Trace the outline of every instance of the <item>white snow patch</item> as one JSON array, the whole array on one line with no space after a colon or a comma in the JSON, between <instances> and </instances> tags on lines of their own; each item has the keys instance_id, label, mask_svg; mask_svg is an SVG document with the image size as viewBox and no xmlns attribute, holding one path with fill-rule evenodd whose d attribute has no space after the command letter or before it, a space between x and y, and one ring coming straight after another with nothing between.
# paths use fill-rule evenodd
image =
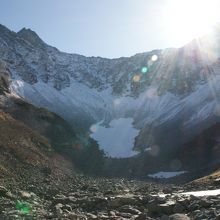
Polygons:
<instances>
[{"instance_id":1,"label":"white snow patch","mask_svg":"<svg viewBox=\"0 0 220 220\"><path fill-rule=\"evenodd\" d=\"M182 171L168 172L160 171L162 172L160 172L153 174L149 174L148 177L155 178L159 178L157 179L164 178L169 178L177 176L187 172L188 171Z\"/></svg>"},{"instance_id":2,"label":"white snow patch","mask_svg":"<svg viewBox=\"0 0 220 220\"><path fill-rule=\"evenodd\" d=\"M187 195L191 195L200 197L203 196L213 196L220 195L220 189L215 189L217 190L210 190L198 191L184 192L180 194Z\"/></svg>"},{"instance_id":3,"label":"white snow patch","mask_svg":"<svg viewBox=\"0 0 220 220\"><path fill-rule=\"evenodd\" d=\"M146 148L145 147L144 152L152 151L151 150L153 149L150 147Z\"/></svg>"},{"instance_id":4,"label":"white snow patch","mask_svg":"<svg viewBox=\"0 0 220 220\"><path fill-rule=\"evenodd\" d=\"M137 154L138 153L132 150L134 144L134 140L137 135L138 135L139 131L132 126L133 120L132 118L118 118L120 119L115 119L110 122L109 127L104 127L100 125L100 123L91 126L91 132L94 132L89 136L98 142L101 149L103 149L107 154L108 155L112 157L123 158L131 157Z\"/></svg>"},{"instance_id":5,"label":"white snow patch","mask_svg":"<svg viewBox=\"0 0 220 220\"><path fill-rule=\"evenodd\" d=\"M195 191L186 192L178 193L173 193L173 195L186 195L190 196L191 195L199 197L208 196L215 196L220 195L220 189L215 189L217 190L211 190ZM151 196L158 196L163 198L167 196L168 195L172 195L170 194L158 193L160 194L154 194Z\"/></svg>"}]
</instances>

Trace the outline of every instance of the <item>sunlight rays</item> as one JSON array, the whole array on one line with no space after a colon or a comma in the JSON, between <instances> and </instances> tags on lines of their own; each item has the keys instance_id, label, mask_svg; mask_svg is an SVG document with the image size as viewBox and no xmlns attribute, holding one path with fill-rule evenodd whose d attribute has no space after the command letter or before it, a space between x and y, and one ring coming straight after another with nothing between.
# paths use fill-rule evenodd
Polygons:
<instances>
[{"instance_id":1,"label":"sunlight rays","mask_svg":"<svg viewBox=\"0 0 220 220\"><path fill-rule=\"evenodd\" d=\"M165 29L166 29L168 35L171 39L178 40L179 44L184 44L189 41L196 37L201 36L209 32L214 25L220 20L219 10L220 6L220 2L217 0L186 0L182 1L178 0L168 0L166 6L164 10L164 14L163 16L164 20L162 21Z\"/></svg>"}]
</instances>

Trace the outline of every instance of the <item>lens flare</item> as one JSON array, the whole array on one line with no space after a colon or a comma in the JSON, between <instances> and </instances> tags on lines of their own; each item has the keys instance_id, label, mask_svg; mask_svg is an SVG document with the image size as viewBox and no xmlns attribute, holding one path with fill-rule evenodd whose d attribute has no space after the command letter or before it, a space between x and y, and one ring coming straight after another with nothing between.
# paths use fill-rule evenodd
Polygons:
<instances>
[{"instance_id":1,"label":"lens flare","mask_svg":"<svg viewBox=\"0 0 220 220\"><path fill-rule=\"evenodd\" d=\"M133 78L134 83L135 82L139 82L141 78L140 75L135 75Z\"/></svg>"},{"instance_id":2,"label":"lens flare","mask_svg":"<svg viewBox=\"0 0 220 220\"><path fill-rule=\"evenodd\" d=\"M147 73L148 69L147 67L142 67L141 71L143 74Z\"/></svg>"},{"instance_id":3,"label":"lens flare","mask_svg":"<svg viewBox=\"0 0 220 220\"><path fill-rule=\"evenodd\" d=\"M151 58L152 61L154 62L158 60L158 56L157 55L153 55Z\"/></svg>"}]
</instances>

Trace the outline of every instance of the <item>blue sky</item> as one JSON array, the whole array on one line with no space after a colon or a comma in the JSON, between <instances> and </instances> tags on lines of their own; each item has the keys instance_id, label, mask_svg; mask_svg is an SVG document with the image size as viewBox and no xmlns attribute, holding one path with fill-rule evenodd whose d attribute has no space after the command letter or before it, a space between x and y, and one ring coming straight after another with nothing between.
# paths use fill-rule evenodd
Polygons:
<instances>
[{"instance_id":1,"label":"blue sky","mask_svg":"<svg viewBox=\"0 0 220 220\"><path fill-rule=\"evenodd\" d=\"M1 0L0 17L0 23L17 32L23 27L30 28L36 32L46 43L56 47L62 51L81 54L88 56L99 56L112 58L117 57L134 55L136 53L143 52L155 49L180 46L182 42L174 41L168 37L163 22L163 11L167 0Z\"/></svg>"}]
</instances>

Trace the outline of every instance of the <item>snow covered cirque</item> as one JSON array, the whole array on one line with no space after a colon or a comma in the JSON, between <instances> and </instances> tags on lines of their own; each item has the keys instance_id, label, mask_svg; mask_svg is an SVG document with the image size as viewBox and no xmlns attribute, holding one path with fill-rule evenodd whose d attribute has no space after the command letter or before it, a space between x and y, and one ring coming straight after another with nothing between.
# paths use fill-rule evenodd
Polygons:
<instances>
[{"instance_id":1,"label":"snow covered cirque","mask_svg":"<svg viewBox=\"0 0 220 220\"><path fill-rule=\"evenodd\" d=\"M23 29L17 33L11 31L0 25L0 56L6 63L11 75L10 91L36 106L46 108L62 117L78 132L87 132L93 123L91 137L98 141L101 146L111 157L129 157L135 155L131 148L149 151L153 145L158 145L161 151L173 151L176 147L186 143L205 129L212 126L216 121L220 121L219 101L220 87L220 64L219 59L210 59L210 45L205 41L200 43L209 50L200 51L198 45L194 41L182 48L176 49L155 50L125 58L109 59L98 57L86 57L81 55L64 53L55 48L48 45L42 41L36 33L28 29ZM102 120L104 125L111 123L108 129L96 123ZM212 42L218 44L219 39L215 38ZM158 60L151 61L156 56Z\"/></svg>"},{"instance_id":2,"label":"snow covered cirque","mask_svg":"<svg viewBox=\"0 0 220 220\"><path fill-rule=\"evenodd\" d=\"M104 127L100 125L101 123L95 124L97 125L92 125L90 131L91 129L92 134L90 136L98 142L100 146L100 148L104 150L106 154L112 157L124 158L133 156L137 154L138 153L132 150L134 142L135 137L137 136L139 131L132 126L133 119L131 118L118 118L120 119L115 119L110 122L109 127Z\"/></svg>"}]
</instances>

